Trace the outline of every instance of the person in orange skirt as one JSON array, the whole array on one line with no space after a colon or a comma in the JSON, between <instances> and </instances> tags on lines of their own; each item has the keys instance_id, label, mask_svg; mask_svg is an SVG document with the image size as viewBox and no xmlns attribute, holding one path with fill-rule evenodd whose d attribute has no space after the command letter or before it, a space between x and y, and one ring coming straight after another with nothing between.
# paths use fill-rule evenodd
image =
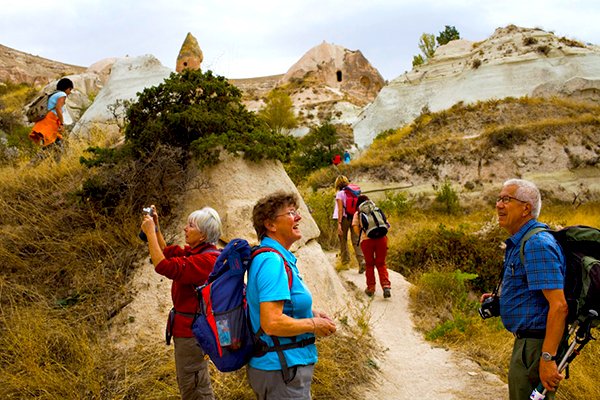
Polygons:
<instances>
[{"instance_id":1,"label":"person in orange skirt","mask_svg":"<svg viewBox=\"0 0 600 400\"><path fill-rule=\"evenodd\" d=\"M67 78L61 78L57 84L57 91L50 95L48 102L48 112L43 119L35 123L29 136L33 142L41 146L43 150L54 148L62 149L62 143L64 127L64 116L66 112L65 104L67 96L70 94L74 87L73 82ZM38 153L37 158L46 156Z\"/></svg>"}]
</instances>

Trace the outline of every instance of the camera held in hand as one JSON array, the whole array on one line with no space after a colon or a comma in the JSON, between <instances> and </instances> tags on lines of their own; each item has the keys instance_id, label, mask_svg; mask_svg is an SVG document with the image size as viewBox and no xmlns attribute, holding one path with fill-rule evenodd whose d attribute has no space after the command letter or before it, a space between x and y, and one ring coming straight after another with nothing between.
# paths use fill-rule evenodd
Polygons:
<instances>
[{"instance_id":1,"label":"camera held in hand","mask_svg":"<svg viewBox=\"0 0 600 400\"><path fill-rule=\"evenodd\" d=\"M481 304L481 306L478 310L479 314L483 320L488 318L500 316L500 305L499 303L500 299L497 295L492 295L484 300Z\"/></svg>"},{"instance_id":2,"label":"camera held in hand","mask_svg":"<svg viewBox=\"0 0 600 400\"><path fill-rule=\"evenodd\" d=\"M153 211L152 207L144 207L142 210L142 211L144 215L148 215L152 217L154 216L154 209ZM138 235L138 236L142 241L147 242L147 237L145 233L146 232L140 231Z\"/></svg>"}]
</instances>

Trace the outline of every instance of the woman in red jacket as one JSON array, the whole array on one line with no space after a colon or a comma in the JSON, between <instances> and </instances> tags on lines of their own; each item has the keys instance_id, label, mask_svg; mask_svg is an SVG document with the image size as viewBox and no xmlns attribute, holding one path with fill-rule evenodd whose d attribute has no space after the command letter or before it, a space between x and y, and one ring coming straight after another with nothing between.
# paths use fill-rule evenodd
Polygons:
<instances>
[{"instance_id":1,"label":"woman in red jacket","mask_svg":"<svg viewBox=\"0 0 600 400\"><path fill-rule=\"evenodd\" d=\"M219 250L215 246L222 232L222 227L219 215L214 209L208 207L192 212L189 216L184 230L186 246L167 246L158 224L158 217L154 205L152 214L144 216L141 228L147 237L150 255L156 272L172 280L171 292L173 304L167 327L167 344L169 344L171 334L174 340L177 379L182 399L214 399L207 363L202 350L196 343L191 327L198 304L195 287L205 283L219 254Z\"/></svg>"}]
</instances>

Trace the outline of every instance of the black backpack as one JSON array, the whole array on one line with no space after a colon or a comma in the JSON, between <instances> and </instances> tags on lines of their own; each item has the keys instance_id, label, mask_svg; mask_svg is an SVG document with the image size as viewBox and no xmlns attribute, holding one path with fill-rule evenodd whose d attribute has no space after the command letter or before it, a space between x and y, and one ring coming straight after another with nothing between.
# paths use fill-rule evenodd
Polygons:
<instances>
[{"instance_id":1,"label":"black backpack","mask_svg":"<svg viewBox=\"0 0 600 400\"><path fill-rule=\"evenodd\" d=\"M531 229L522 239L520 247L521 262L524 263L524 250L525 242L532 236L539 232L546 231L552 234L561 247L565 256L566 268L564 291L569 310L566 323L571 324L577 320L583 322L590 314L590 309L600 315L600 230L592 227L578 225L564 228L556 231L540 227ZM593 323L594 327L598 325L598 318Z\"/></svg>"}]
</instances>

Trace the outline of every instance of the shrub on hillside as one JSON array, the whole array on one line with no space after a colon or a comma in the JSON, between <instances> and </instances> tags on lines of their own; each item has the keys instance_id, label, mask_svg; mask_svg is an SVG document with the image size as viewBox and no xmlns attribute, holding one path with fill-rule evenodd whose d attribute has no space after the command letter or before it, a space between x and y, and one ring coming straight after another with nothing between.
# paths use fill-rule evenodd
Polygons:
<instances>
[{"instance_id":1,"label":"shrub on hillside","mask_svg":"<svg viewBox=\"0 0 600 400\"><path fill-rule=\"evenodd\" d=\"M337 227L336 221L332 218L334 206L335 190L331 188L315 192L303 193L303 198L309 208L311 215L319 228L320 234L318 241L324 249L332 249L336 248L338 244Z\"/></svg>"},{"instance_id":2,"label":"shrub on hillside","mask_svg":"<svg viewBox=\"0 0 600 400\"><path fill-rule=\"evenodd\" d=\"M491 291L495 285L502 265L503 252L498 246L505 237L498 229L479 235L468 232L466 227L448 228L442 224L435 229L423 229L407 239L406 244L390 249L388 255L388 264L396 270L411 279L420 274L426 272L433 265L443 263L465 272L477 274L477 278L472 281L473 289L477 291Z\"/></svg>"},{"instance_id":3,"label":"shrub on hillside","mask_svg":"<svg viewBox=\"0 0 600 400\"><path fill-rule=\"evenodd\" d=\"M338 137L336 127L326 122L321 125L312 128L308 134L298 140L299 146L292 156L291 161L286 167L288 174L293 181L297 183L306 178L307 175L317 170L331 165L334 154L342 154L343 150L338 143Z\"/></svg>"},{"instance_id":4,"label":"shrub on hillside","mask_svg":"<svg viewBox=\"0 0 600 400\"><path fill-rule=\"evenodd\" d=\"M387 216L406 214L411 208L412 206L412 201L408 199L407 195L403 192L385 191L385 198L377 202L378 206L382 209Z\"/></svg>"},{"instance_id":5,"label":"shrub on hillside","mask_svg":"<svg viewBox=\"0 0 600 400\"><path fill-rule=\"evenodd\" d=\"M436 192L436 196L435 199L437 204L440 204L443 210L447 214L456 214L460 209L459 197L456 191L449 180L445 180L441 186Z\"/></svg>"}]
</instances>

